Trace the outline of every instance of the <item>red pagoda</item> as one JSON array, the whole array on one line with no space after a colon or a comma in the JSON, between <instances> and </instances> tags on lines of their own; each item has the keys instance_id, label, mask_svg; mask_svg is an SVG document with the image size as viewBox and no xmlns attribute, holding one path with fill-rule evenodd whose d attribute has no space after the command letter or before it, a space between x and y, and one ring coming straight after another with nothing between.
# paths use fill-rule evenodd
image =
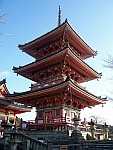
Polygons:
<instances>
[{"instance_id":1,"label":"red pagoda","mask_svg":"<svg viewBox=\"0 0 113 150\"><path fill-rule=\"evenodd\" d=\"M91 107L103 103L103 100L101 98L94 95L81 86L80 83L86 82L92 80L100 78L102 74L97 72L84 62L84 60L91 57L96 56L97 52L96 52L89 47L73 29L68 22L67 19L62 24L59 16L59 22L58 27L45 34L38 38L23 45L19 45L20 49L29 55L35 58L35 61L31 63L24 66L17 67L13 67L14 72L22 76L35 82L35 84L31 84L31 90L24 92L20 93L16 93L8 95L10 99L18 103L24 104L28 106L36 107L36 113L35 123L31 124L30 127L34 126L38 129L44 129L46 126L46 129L63 128L68 129L74 125L72 120L75 116L80 117L80 111L86 107Z\"/></svg>"}]
</instances>

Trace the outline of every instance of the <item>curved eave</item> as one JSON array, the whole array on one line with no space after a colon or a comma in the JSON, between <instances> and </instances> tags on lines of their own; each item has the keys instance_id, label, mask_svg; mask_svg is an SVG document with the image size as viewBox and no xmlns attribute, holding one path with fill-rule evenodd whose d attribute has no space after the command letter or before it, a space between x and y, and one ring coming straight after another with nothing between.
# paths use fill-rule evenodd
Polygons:
<instances>
[{"instance_id":1,"label":"curved eave","mask_svg":"<svg viewBox=\"0 0 113 150\"><path fill-rule=\"evenodd\" d=\"M34 91L30 91L19 93L14 94L10 95L12 94L9 95L10 99L12 99L14 101L24 103L22 104L26 103L26 101L32 100L42 96L44 95L45 96L52 94L52 95L55 94L56 94L62 91L66 91L68 89L72 89L68 91L70 92L71 91L73 95L78 96L80 98L81 98L90 103L91 107L92 106L100 104L101 104L105 103L98 97L90 93L79 86L80 85L75 84L71 81L66 81L57 85L51 86L53 87L48 87L40 89L38 89ZM34 104L34 101L33 102Z\"/></svg>"},{"instance_id":2,"label":"curved eave","mask_svg":"<svg viewBox=\"0 0 113 150\"><path fill-rule=\"evenodd\" d=\"M8 110L11 110L16 112L16 114L18 114L26 112L30 112L31 110L31 109L25 106L22 106L11 103L11 101L10 100L0 99L0 108L4 108Z\"/></svg>"},{"instance_id":3,"label":"curved eave","mask_svg":"<svg viewBox=\"0 0 113 150\"><path fill-rule=\"evenodd\" d=\"M55 40L59 38L57 37L61 37L63 35L65 28L65 23L61 23L63 24L58 27L54 29L49 32L48 32L45 34L39 37L34 40L24 44L25 45L19 45L18 47L25 52L34 57L36 56L34 55L33 54L33 50L36 50L37 47L37 49L45 45L47 45L47 43L50 43Z\"/></svg>"},{"instance_id":4,"label":"curved eave","mask_svg":"<svg viewBox=\"0 0 113 150\"><path fill-rule=\"evenodd\" d=\"M20 74L21 75L25 77L26 77L27 72L28 73L32 73L34 71L39 70L45 67L52 65L61 61L65 56L67 51L65 50L63 50L59 52L54 54L51 56L49 56L45 58L40 60L41 61L36 61L31 63L24 66L18 67L20 68L14 67L13 66L14 73Z\"/></svg>"},{"instance_id":5,"label":"curved eave","mask_svg":"<svg viewBox=\"0 0 113 150\"><path fill-rule=\"evenodd\" d=\"M0 98L0 106L7 106L11 104L11 102L4 99L5 98Z\"/></svg>"},{"instance_id":6,"label":"curved eave","mask_svg":"<svg viewBox=\"0 0 113 150\"><path fill-rule=\"evenodd\" d=\"M15 111L16 115L17 114L28 112L31 112L31 109L26 107L25 105L25 107L12 104L10 105L9 105L5 108Z\"/></svg>"},{"instance_id":7,"label":"curved eave","mask_svg":"<svg viewBox=\"0 0 113 150\"><path fill-rule=\"evenodd\" d=\"M78 33L74 31L72 27L71 27L69 23L67 23L66 30L67 28L66 32L69 37L70 41L70 42L74 43L71 45L75 45L75 49L76 48L83 53L85 52L87 55L84 56L84 59L94 56L98 55L97 54L97 52L92 49L81 37L77 34Z\"/></svg>"},{"instance_id":8,"label":"curved eave","mask_svg":"<svg viewBox=\"0 0 113 150\"><path fill-rule=\"evenodd\" d=\"M26 76L34 71L39 70L44 67L46 67L50 65L52 65L58 62L59 62L64 59L67 54L69 57L69 61L70 59L71 64L73 67L84 75L90 78L89 79L89 80L96 79L96 78L100 78L101 76L102 75L93 69L88 65L74 53L73 52L70 48L67 48L63 50L54 54L51 56L45 58L39 61L34 62L29 64L22 67L12 69L14 70L14 73L20 74L20 75L25 77L29 79L34 81L33 79L28 76Z\"/></svg>"},{"instance_id":9,"label":"curved eave","mask_svg":"<svg viewBox=\"0 0 113 150\"><path fill-rule=\"evenodd\" d=\"M69 58L70 62L70 66L72 64L73 67L77 69L75 70L77 70L84 75L90 77L92 79L100 78L102 75L103 74L99 73L92 68L87 64L79 57L74 53L73 52L71 49L69 50L68 51Z\"/></svg>"},{"instance_id":10,"label":"curved eave","mask_svg":"<svg viewBox=\"0 0 113 150\"><path fill-rule=\"evenodd\" d=\"M65 22L58 27L54 29L40 37L30 42L26 43L23 45L19 45L18 47L25 52L35 58L36 58L36 55L34 54L35 50L45 45L47 45L47 43L51 43L53 41L57 40L59 37L64 36L64 33L68 35L69 39L69 43L70 41L74 46L77 49L81 52L84 53L84 52L86 53L84 57L85 59L96 55L98 53L96 52L89 47L84 41L73 29L68 22Z\"/></svg>"},{"instance_id":11,"label":"curved eave","mask_svg":"<svg viewBox=\"0 0 113 150\"><path fill-rule=\"evenodd\" d=\"M100 104L104 104L105 102L100 98L91 93L86 90L85 90L78 85L74 84L72 83L74 82L71 82L70 87L70 89L73 91L71 92L77 94L74 96L82 97L80 98L84 99L89 102L91 106L94 106Z\"/></svg>"}]
</instances>

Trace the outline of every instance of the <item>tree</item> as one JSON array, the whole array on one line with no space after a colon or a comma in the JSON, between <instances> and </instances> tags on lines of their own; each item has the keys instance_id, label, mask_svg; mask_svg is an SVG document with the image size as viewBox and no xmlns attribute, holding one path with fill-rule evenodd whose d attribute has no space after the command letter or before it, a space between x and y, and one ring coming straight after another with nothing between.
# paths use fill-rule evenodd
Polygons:
<instances>
[{"instance_id":1,"label":"tree","mask_svg":"<svg viewBox=\"0 0 113 150\"><path fill-rule=\"evenodd\" d=\"M110 69L113 69L113 56L112 55L108 55L108 58L105 60L104 60L106 64L103 66Z\"/></svg>"},{"instance_id":2,"label":"tree","mask_svg":"<svg viewBox=\"0 0 113 150\"><path fill-rule=\"evenodd\" d=\"M0 26L4 24L5 24L4 17L6 15L1 15L0 13ZM0 30L0 35L2 35L3 34ZM1 44L0 43L0 45L1 45Z\"/></svg>"},{"instance_id":3,"label":"tree","mask_svg":"<svg viewBox=\"0 0 113 150\"><path fill-rule=\"evenodd\" d=\"M2 15L0 13L0 26L5 24L4 17L6 14ZM3 34L1 31L0 34Z\"/></svg>"},{"instance_id":4,"label":"tree","mask_svg":"<svg viewBox=\"0 0 113 150\"><path fill-rule=\"evenodd\" d=\"M103 66L106 68L113 70L113 56L112 55L108 55L108 56L109 57L104 60L105 64ZM113 97L111 96L112 97L108 96L107 95L107 99L110 99L108 100L113 101ZM111 81L113 81L113 76L110 76L108 79ZM113 94L112 90L111 92L110 90L110 94Z\"/></svg>"},{"instance_id":5,"label":"tree","mask_svg":"<svg viewBox=\"0 0 113 150\"><path fill-rule=\"evenodd\" d=\"M105 123L105 119L103 117L92 115L94 116L90 116L91 119L97 124L101 124Z\"/></svg>"},{"instance_id":6,"label":"tree","mask_svg":"<svg viewBox=\"0 0 113 150\"><path fill-rule=\"evenodd\" d=\"M0 25L6 24L5 23L5 21L3 19L6 14L2 15L0 15Z\"/></svg>"}]
</instances>

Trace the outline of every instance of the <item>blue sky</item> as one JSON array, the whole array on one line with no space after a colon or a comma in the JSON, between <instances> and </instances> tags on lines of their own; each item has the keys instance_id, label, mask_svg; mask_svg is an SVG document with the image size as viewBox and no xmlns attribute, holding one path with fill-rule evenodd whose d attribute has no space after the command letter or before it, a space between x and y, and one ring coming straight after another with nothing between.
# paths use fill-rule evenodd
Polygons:
<instances>
[{"instance_id":1,"label":"blue sky","mask_svg":"<svg viewBox=\"0 0 113 150\"><path fill-rule=\"evenodd\" d=\"M96 95L101 95L103 96L111 94L109 92L112 88L112 84L106 79L112 75L113 71L107 69L103 67L104 62L103 59L106 59L108 54L113 55L113 1L111 0L51 0L21 0L17 1L13 0L0 0L0 14L8 14L4 18L6 24L0 27L0 33L4 33L0 37L0 80L6 77L7 81L7 85L11 93L15 91L15 92L19 92L29 90L29 87L32 82L20 76L16 76L12 70L13 66L18 66L24 65L35 60L28 55L18 49L18 44L23 44L28 42L44 34L57 27L58 21L58 6L61 5L62 13L62 22L67 18L72 27L91 48L98 52L98 54L95 58L91 58L86 61L92 67L99 72L102 72L103 76L99 81L95 80L84 84L87 88L90 91ZM102 111L106 108L109 112L112 104L106 106L101 112L97 114L101 115Z\"/></svg>"}]
</instances>

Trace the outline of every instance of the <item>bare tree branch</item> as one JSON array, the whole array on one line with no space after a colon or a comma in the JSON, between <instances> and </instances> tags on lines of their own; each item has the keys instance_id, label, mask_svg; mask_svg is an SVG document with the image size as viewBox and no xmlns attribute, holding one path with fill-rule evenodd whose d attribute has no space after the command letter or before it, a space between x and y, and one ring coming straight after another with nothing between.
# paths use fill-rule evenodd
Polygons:
<instances>
[{"instance_id":1,"label":"bare tree branch","mask_svg":"<svg viewBox=\"0 0 113 150\"><path fill-rule=\"evenodd\" d=\"M107 59L103 61L107 64L103 65L103 66L110 69L113 69L113 56L112 55L108 55L108 59Z\"/></svg>"},{"instance_id":2,"label":"bare tree branch","mask_svg":"<svg viewBox=\"0 0 113 150\"><path fill-rule=\"evenodd\" d=\"M105 123L105 119L103 117L92 115L94 116L90 116L90 118L92 118L95 123L100 124Z\"/></svg>"},{"instance_id":3,"label":"bare tree branch","mask_svg":"<svg viewBox=\"0 0 113 150\"><path fill-rule=\"evenodd\" d=\"M8 15L6 14L2 15L0 15L0 25L4 25L6 22L2 19L4 19L4 16Z\"/></svg>"}]
</instances>

